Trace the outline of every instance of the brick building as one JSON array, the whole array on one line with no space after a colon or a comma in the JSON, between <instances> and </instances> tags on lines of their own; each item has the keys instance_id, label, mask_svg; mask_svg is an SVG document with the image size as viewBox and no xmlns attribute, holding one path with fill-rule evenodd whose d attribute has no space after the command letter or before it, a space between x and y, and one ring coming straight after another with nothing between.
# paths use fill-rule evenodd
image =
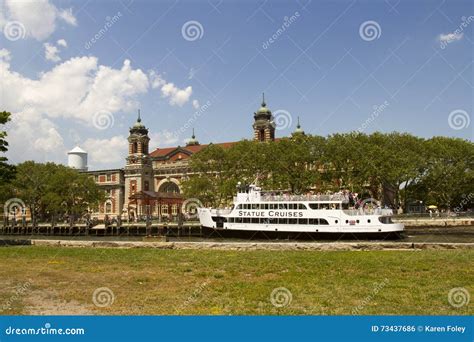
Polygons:
<instances>
[{"instance_id":1,"label":"brick building","mask_svg":"<svg viewBox=\"0 0 474 342\"><path fill-rule=\"evenodd\" d=\"M192 137L185 146L158 148L153 151L149 152L149 141L148 130L142 122L139 111L136 123L130 128L128 140L129 144L128 154L125 167L121 169L87 171L108 194L107 200L100 205L99 212L92 215L101 219L106 215L113 218L122 215L122 219L141 217L151 215L156 218L166 218L171 220L176 218L181 209L181 205L183 201L181 185L182 180L190 174L189 158L195 153L205 148L208 144L200 144L196 138L193 131ZM275 140L275 127L272 114L264 99L258 111L254 113L253 131L255 140L265 142ZM229 142L216 144L226 148L232 146L236 142ZM304 133L298 123L296 133Z\"/></svg>"}]
</instances>

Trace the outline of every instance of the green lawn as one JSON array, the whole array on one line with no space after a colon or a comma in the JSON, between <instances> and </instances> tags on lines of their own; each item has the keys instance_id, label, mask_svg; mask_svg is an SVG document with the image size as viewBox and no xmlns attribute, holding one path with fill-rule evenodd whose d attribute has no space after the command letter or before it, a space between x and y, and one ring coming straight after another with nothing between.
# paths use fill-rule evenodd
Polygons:
<instances>
[{"instance_id":1,"label":"green lawn","mask_svg":"<svg viewBox=\"0 0 474 342\"><path fill-rule=\"evenodd\" d=\"M300 251L227 251L131 249L68 248L24 246L0 248L0 308L2 314L232 314L275 314L279 315L310 314L425 314L474 315L473 301L457 309L448 303L448 293L452 288L463 287L474 296L474 251L465 250L419 251L322 252ZM114 302L106 307L95 306L92 299L95 288L107 287L113 292ZM276 306L271 303L271 292L277 288L287 288L276 295ZM291 295L291 301L285 305Z\"/></svg>"}]
</instances>

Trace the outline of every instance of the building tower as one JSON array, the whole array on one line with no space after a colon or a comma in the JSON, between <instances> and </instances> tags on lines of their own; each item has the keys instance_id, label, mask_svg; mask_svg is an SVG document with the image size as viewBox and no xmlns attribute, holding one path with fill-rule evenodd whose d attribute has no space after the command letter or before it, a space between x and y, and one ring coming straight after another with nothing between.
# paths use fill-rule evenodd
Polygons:
<instances>
[{"instance_id":1,"label":"building tower","mask_svg":"<svg viewBox=\"0 0 474 342\"><path fill-rule=\"evenodd\" d=\"M296 129L295 130L292 134L292 136L303 135L305 135L305 133L303 129L301 127L300 123L299 116L298 116Z\"/></svg>"},{"instance_id":2,"label":"building tower","mask_svg":"<svg viewBox=\"0 0 474 342\"><path fill-rule=\"evenodd\" d=\"M154 191L152 163L149 154L149 143L150 139L148 135L148 129L142 124L139 109L137 121L129 130L130 133L128 138L129 146L129 151L126 160L126 164L124 172L125 180L125 201L124 208L129 208L129 198L135 194L145 191ZM143 214L137 211L135 214L139 215ZM135 208L130 208L132 210Z\"/></svg>"},{"instance_id":3,"label":"building tower","mask_svg":"<svg viewBox=\"0 0 474 342\"><path fill-rule=\"evenodd\" d=\"M266 142L275 140L275 125L273 121L273 117L271 112L266 106L265 99L263 93L262 99L262 103L260 109L254 113L254 122L253 126L254 132L254 140L259 141Z\"/></svg>"},{"instance_id":4,"label":"building tower","mask_svg":"<svg viewBox=\"0 0 474 342\"><path fill-rule=\"evenodd\" d=\"M199 145L199 143L195 136L194 129L193 127L192 135L191 139L187 142L186 146L190 146Z\"/></svg>"}]
</instances>

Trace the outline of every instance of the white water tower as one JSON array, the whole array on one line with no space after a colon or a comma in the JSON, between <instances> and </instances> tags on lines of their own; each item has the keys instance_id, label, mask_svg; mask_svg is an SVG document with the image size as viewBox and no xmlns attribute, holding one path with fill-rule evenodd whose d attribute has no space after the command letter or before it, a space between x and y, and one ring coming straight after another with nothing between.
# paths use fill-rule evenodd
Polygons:
<instances>
[{"instance_id":1,"label":"white water tower","mask_svg":"<svg viewBox=\"0 0 474 342\"><path fill-rule=\"evenodd\" d=\"M88 167L87 166L87 152L82 149L78 146L77 146L68 152L68 166L75 169L82 171L87 171Z\"/></svg>"}]
</instances>

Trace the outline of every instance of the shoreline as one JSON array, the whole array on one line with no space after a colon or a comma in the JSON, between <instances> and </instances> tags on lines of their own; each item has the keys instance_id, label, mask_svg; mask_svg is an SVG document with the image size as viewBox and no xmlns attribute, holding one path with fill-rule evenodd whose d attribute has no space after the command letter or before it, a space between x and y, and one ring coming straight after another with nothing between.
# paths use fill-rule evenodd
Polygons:
<instances>
[{"instance_id":1,"label":"shoreline","mask_svg":"<svg viewBox=\"0 0 474 342\"><path fill-rule=\"evenodd\" d=\"M148 248L166 250L220 250L243 251L265 250L282 251L364 251L397 250L413 251L416 250L443 250L474 249L474 243L424 242L379 242L362 241L356 242L201 242L183 242L129 241L84 241L68 240L12 239L7 245L37 246L46 247L100 248L117 248L121 249L144 248Z\"/></svg>"}]
</instances>

